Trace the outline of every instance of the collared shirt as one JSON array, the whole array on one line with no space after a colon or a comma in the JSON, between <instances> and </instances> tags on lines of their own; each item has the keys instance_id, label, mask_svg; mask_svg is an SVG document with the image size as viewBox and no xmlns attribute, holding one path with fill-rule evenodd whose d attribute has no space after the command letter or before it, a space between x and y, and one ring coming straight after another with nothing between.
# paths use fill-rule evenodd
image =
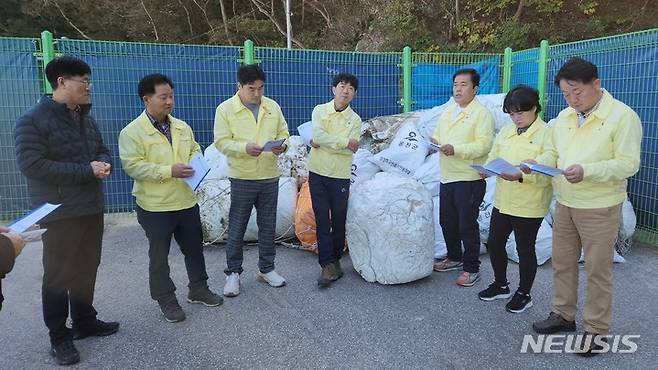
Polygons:
<instances>
[{"instance_id":1,"label":"collared shirt","mask_svg":"<svg viewBox=\"0 0 658 370\"><path fill-rule=\"evenodd\" d=\"M623 202L627 196L627 179L639 170L642 127L639 117L632 109L614 98L611 94L605 91L597 109L591 112L583 124L579 127L576 109L569 107L565 109L555 118L549 148L536 159L539 163L564 169L575 164L581 165L584 171L582 181L577 183L569 183L564 176L553 177L553 187L558 202L569 207L586 209L611 207Z\"/></svg>"},{"instance_id":2,"label":"collared shirt","mask_svg":"<svg viewBox=\"0 0 658 370\"><path fill-rule=\"evenodd\" d=\"M309 171L324 176L343 179L349 179L351 175L353 152L346 147L351 139L360 140L362 120L349 106L341 111L336 111L334 99L328 103L317 105L312 111L313 141L319 148L312 148L309 156L308 167Z\"/></svg>"},{"instance_id":3,"label":"collared shirt","mask_svg":"<svg viewBox=\"0 0 658 370\"><path fill-rule=\"evenodd\" d=\"M522 183L515 181L509 181L496 177L496 184L494 205L501 213L519 217L540 218L547 214L552 195L551 178L547 176L536 174L524 175ZM514 165L518 165L522 160L535 158L543 153L550 138L550 129L541 118L538 118L520 134L513 123L503 127L496 137L491 151L486 162L499 158L502 158Z\"/></svg>"},{"instance_id":4,"label":"collared shirt","mask_svg":"<svg viewBox=\"0 0 658 370\"><path fill-rule=\"evenodd\" d=\"M484 164L492 145L494 129L494 119L490 112L475 98L469 105L462 109L456 104L449 106L439 118L433 137L440 144L451 144L454 149L454 155L448 156L441 154L439 158L441 173L441 183L447 183L461 181L472 181L481 179L478 172L471 168L470 164ZM454 115L455 109L461 109L460 114Z\"/></svg>"},{"instance_id":5,"label":"collared shirt","mask_svg":"<svg viewBox=\"0 0 658 370\"><path fill-rule=\"evenodd\" d=\"M119 148L122 165L125 172L134 180L133 193L137 203L142 209L153 212L173 211L187 209L193 207L197 202L195 193L183 179L172 177L171 168L173 164L180 163L188 164L193 156L200 152L201 148L195 140L192 130L186 123L171 116L168 117L172 139L171 143L155 127L145 111L121 131L119 137Z\"/></svg>"},{"instance_id":6,"label":"collared shirt","mask_svg":"<svg viewBox=\"0 0 658 370\"><path fill-rule=\"evenodd\" d=\"M259 180L275 178L281 176L277 164L277 156L270 152L263 152L258 156L252 156L246 153L246 145L251 142L262 146L267 142L273 140L287 139L289 135L287 123L279 106L275 101L266 97L262 97L257 120L252 113L241 101L237 94L218 105L216 111L214 125L214 144L220 152L227 156L229 167L229 177L246 180Z\"/></svg>"},{"instance_id":7,"label":"collared shirt","mask_svg":"<svg viewBox=\"0 0 658 370\"><path fill-rule=\"evenodd\" d=\"M157 121L155 117L154 117L147 111L145 111L146 114L152 125L166 137L170 143L171 145L172 140L170 128L170 124L168 116L166 118L165 116L165 121L161 123Z\"/></svg>"},{"instance_id":8,"label":"collared shirt","mask_svg":"<svg viewBox=\"0 0 658 370\"><path fill-rule=\"evenodd\" d=\"M603 95L601 97L594 107L587 112L577 112L578 122L579 127L582 126L590 114L591 114L596 110L597 110L601 102ZM602 93L605 90L601 89Z\"/></svg>"}]
</instances>

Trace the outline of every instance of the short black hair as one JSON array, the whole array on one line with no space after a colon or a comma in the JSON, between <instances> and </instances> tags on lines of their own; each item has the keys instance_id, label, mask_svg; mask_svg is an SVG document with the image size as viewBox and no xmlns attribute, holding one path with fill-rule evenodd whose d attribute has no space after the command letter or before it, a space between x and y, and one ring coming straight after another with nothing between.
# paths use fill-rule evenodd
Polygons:
<instances>
[{"instance_id":1,"label":"short black hair","mask_svg":"<svg viewBox=\"0 0 658 370\"><path fill-rule=\"evenodd\" d=\"M156 73L145 76L139 81L138 86L138 94L140 99L147 95L151 95L155 93L155 88L157 85L168 84L173 90L174 86L170 78L163 74Z\"/></svg>"},{"instance_id":2,"label":"short black hair","mask_svg":"<svg viewBox=\"0 0 658 370\"><path fill-rule=\"evenodd\" d=\"M88 64L79 58L68 56L63 56L51 60L46 66L45 71L47 79L54 91L57 89L57 81L59 77L83 76L87 74L91 75L91 69Z\"/></svg>"},{"instance_id":3,"label":"short black hair","mask_svg":"<svg viewBox=\"0 0 658 370\"><path fill-rule=\"evenodd\" d=\"M346 84L349 84L354 88L355 92L358 88L358 81L357 77L349 73L339 73L334 77L332 82L332 86L335 87L340 83L342 82Z\"/></svg>"},{"instance_id":4,"label":"short black hair","mask_svg":"<svg viewBox=\"0 0 658 370\"><path fill-rule=\"evenodd\" d=\"M475 87L479 86L480 80L480 76L476 70L471 68L467 68L463 69L458 70L453 74L452 81L454 84L455 79L458 75L462 75L466 74L470 75L471 81Z\"/></svg>"},{"instance_id":5,"label":"short black hair","mask_svg":"<svg viewBox=\"0 0 658 370\"><path fill-rule=\"evenodd\" d=\"M526 85L517 85L506 94L503 105L503 111L506 113L530 111L533 107L536 107L536 115L541 111L541 107L539 99L539 92L535 89Z\"/></svg>"},{"instance_id":6,"label":"short black hair","mask_svg":"<svg viewBox=\"0 0 658 370\"><path fill-rule=\"evenodd\" d=\"M562 66L555 77L554 83L558 86L562 80L573 81L577 81L586 84L590 83L598 78L598 70L596 65L588 61L578 57L573 57L564 64Z\"/></svg>"},{"instance_id":7,"label":"short black hair","mask_svg":"<svg viewBox=\"0 0 658 370\"><path fill-rule=\"evenodd\" d=\"M251 65L244 65L240 66L237 72L237 81L242 85L249 84L254 82L260 80L264 82L266 81L266 73L257 65L253 64Z\"/></svg>"}]
</instances>

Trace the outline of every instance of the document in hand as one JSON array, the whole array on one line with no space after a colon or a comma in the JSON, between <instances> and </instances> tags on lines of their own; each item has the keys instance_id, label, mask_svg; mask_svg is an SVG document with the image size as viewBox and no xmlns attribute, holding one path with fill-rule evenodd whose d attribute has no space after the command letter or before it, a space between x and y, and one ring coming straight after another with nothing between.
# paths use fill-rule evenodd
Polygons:
<instances>
[{"instance_id":1,"label":"document in hand","mask_svg":"<svg viewBox=\"0 0 658 370\"><path fill-rule=\"evenodd\" d=\"M8 226L11 232L20 234L58 208L62 204L53 204L47 203L35 209L26 215L16 220L9 225Z\"/></svg>"},{"instance_id":2,"label":"document in hand","mask_svg":"<svg viewBox=\"0 0 658 370\"><path fill-rule=\"evenodd\" d=\"M263 147L263 151L272 151L273 148L281 146L284 143L285 139L279 139L281 140L268 141Z\"/></svg>"},{"instance_id":3,"label":"document in hand","mask_svg":"<svg viewBox=\"0 0 658 370\"><path fill-rule=\"evenodd\" d=\"M441 151L441 146L430 141L429 143L428 141L428 145L431 146L429 147L437 151Z\"/></svg>"},{"instance_id":4,"label":"document in hand","mask_svg":"<svg viewBox=\"0 0 658 370\"><path fill-rule=\"evenodd\" d=\"M498 176L504 173L511 174L515 174L520 172L519 168L518 168L500 157L491 161L483 166L479 165L471 165L472 168L481 173L487 174L491 176Z\"/></svg>"},{"instance_id":5,"label":"document in hand","mask_svg":"<svg viewBox=\"0 0 658 370\"><path fill-rule=\"evenodd\" d=\"M194 170L194 175L190 177L182 179L190 186L193 191L196 191L200 184L210 171L210 165L206 160L201 153L197 153L191 160L189 164Z\"/></svg>"},{"instance_id":6,"label":"document in hand","mask_svg":"<svg viewBox=\"0 0 658 370\"><path fill-rule=\"evenodd\" d=\"M542 165L538 164L534 164L522 162L521 163L520 165L529 169L533 172L535 172L544 175L553 177L562 174L563 172L561 169L549 166Z\"/></svg>"},{"instance_id":7,"label":"document in hand","mask_svg":"<svg viewBox=\"0 0 658 370\"><path fill-rule=\"evenodd\" d=\"M302 140L307 146L311 146L312 134L313 127L312 126L312 121L309 121L297 127L297 130Z\"/></svg>"}]
</instances>

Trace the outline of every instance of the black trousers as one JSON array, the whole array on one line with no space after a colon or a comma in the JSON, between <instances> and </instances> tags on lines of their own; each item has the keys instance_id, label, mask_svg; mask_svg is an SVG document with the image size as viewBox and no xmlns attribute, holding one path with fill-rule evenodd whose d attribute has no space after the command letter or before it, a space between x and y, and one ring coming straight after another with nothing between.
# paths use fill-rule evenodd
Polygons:
<instances>
[{"instance_id":1,"label":"black trousers","mask_svg":"<svg viewBox=\"0 0 658 370\"><path fill-rule=\"evenodd\" d=\"M495 278L495 283L502 286L508 284L507 275L508 256L505 248L509 235L514 232L516 247L519 259L519 272L520 278L519 291L526 294L530 294L537 270L537 262L535 249L535 245L538 231L541 225L543 218L527 218L508 215L500 213L498 209L494 207L491 218L489 237L487 247Z\"/></svg>"},{"instance_id":2,"label":"black trousers","mask_svg":"<svg viewBox=\"0 0 658 370\"><path fill-rule=\"evenodd\" d=\"M203 251L203 237L198 204L191 208L177 211L159 212L146 211L138 206L136 207L138 221L144 230L149 242L149 285L151 297L156 301L163 302L175 299L175 286L170 277L170 269L168 261L172 237L176 240L183 254L189 281L188 289L206 288L208 279Z\"/></svg>"},{"instance_id":3,"label":"black trousers","mask_svg":"<svg viewBox=\"0 0 658 370\"><path fill-rule=\"evenodd\" d=\"M463 271L474 273L479 272L480 260L479 262L480 240L478 221L479 207L483 200L486 189L486 183L483 179L474 181L459 181L440 185L440 209L439 220L447 247L447 258L453 261L463 261ZM464 249L462 254L462 244Z\"/></svg>"},{"instance_id":4,"label":"black trousers","mask_svg":"<svg viewBox=\"0 0 658 370\"><path fill-rule=\"evenodd\" d=\"M343 179L327 177L311 172L309 174L309 185L311 197L316 223L316 230L318 242L318 252L319 264L323 267L341 258L345 245L345 227L349 194L350 183L350 179Z\"/></svg>"},{"instance_id":5,"label":"black trousers","mask_svg":"<svg viewBox=\"0 0 658 370\"><path fill-rule=\"evenodd\" d=\"M47 231L42 235L43 245L43 266L44 272L42 286L42 301L44 321L49 331L51 343L56 344L72 338L72 332L66 325L70 306L72 322L74 327L82 327L95 321L97 313L93 306L94 293L97 271L101 258L101 250L104 222L103 213L59 220L41 224Z\"/></svg>"}]
</instances>

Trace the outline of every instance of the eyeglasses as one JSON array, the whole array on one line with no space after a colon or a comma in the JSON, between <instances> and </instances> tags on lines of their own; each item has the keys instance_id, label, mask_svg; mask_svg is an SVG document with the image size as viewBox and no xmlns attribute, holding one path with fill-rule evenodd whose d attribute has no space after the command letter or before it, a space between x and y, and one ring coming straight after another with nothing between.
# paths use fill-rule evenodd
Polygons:
<instances>
[{"instance_id":1,"label":"eyeglasses","mask_svg":"<svg viewBox=\"0 0 658 370\"><path fill-rule=\"evenodd\" d=\"M84 79L80 80L71 78L66 78L66 79L81 83L87 86L91 86L92 84L92 83L91 79Z\"/></svg>"}]
</instances>

